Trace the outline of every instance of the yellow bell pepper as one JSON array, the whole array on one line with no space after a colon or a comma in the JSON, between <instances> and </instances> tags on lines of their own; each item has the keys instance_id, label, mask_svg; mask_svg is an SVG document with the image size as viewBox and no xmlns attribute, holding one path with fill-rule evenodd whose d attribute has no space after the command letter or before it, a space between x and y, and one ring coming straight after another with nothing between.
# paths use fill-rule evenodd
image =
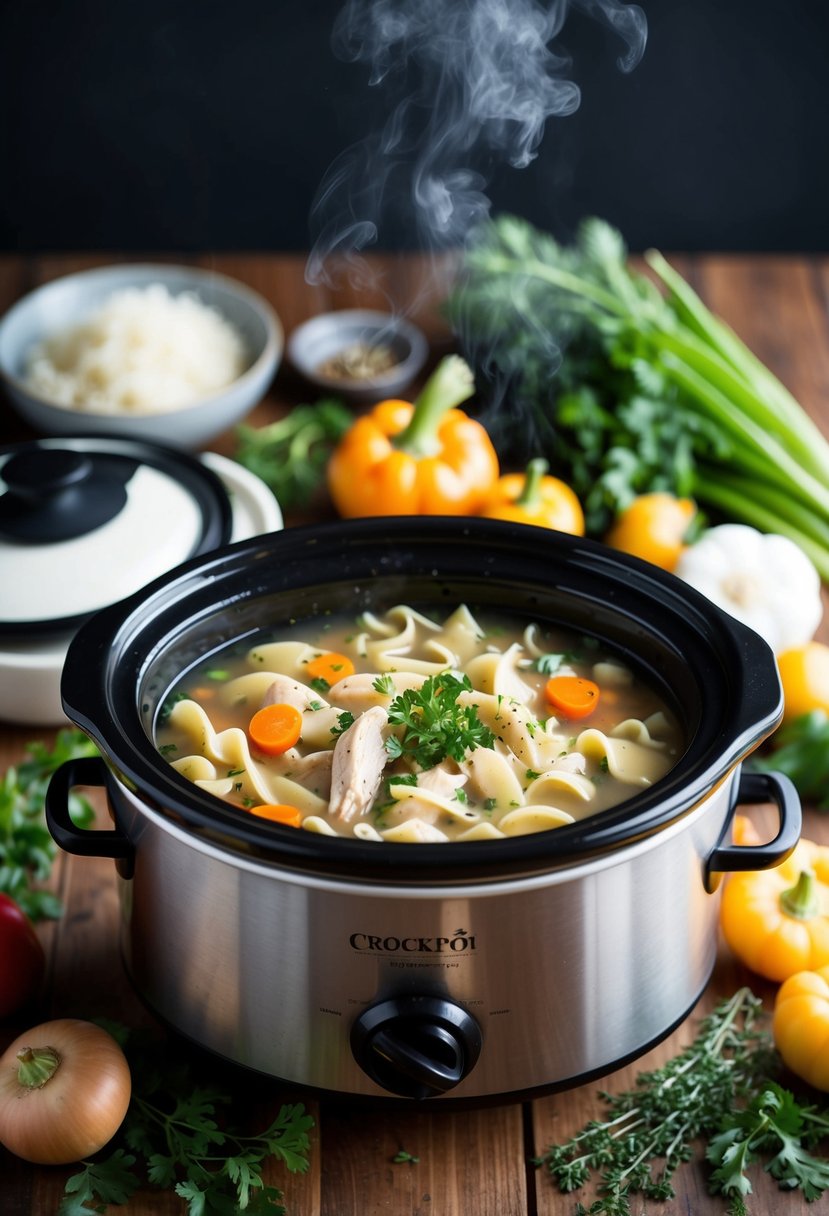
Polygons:
<instances>
[{"instance_id":1,"label":"yellow bell pepper","mask_svg":"<svg viewBox=\"0 0 829 1216\"><path fill-rule=\"evenodd\" d=\"M802 970L814 970L829 964L829 848L803 838L786 861L769 870L738 872L728 876L722 895L720 921L724 937L734 954L755 973L779 982Z\"/></svg>"},{"instance_id":2,"label":"yellow bell pepper","mask_svg":"<svg viewBox=\"0 0 829 1216\"><path fill-rule=\"evenodd\" d=\"M620 512L605 538L606 543L612 547L641 558L669 571L673 571L680 556L686 547L685 538L697 510L695 503L688 498L678 498L667 492L653 492L636 497L628 507Z\"/></svg>"},{"instance_id":3,"label":"yellow bell pepper","mask_svg":"<svg viewBox=\"0 0 829 1216\"><path fill-rule=\"evenodd\" d=\"M458 356L448 356L438 365L414 404L398 400L385 400L355 421L332 454L327 469L328 487L336 509L344 517L391 515L474 515L500 474L497 455L484 426L455 407L474 393L474 379L468 365Z\"/></svg>"},{"instance_id":4,"label":"yellow bell pepper","mask_svg":"<svg viewBox=\"0 0 829 1216\"><path fill-rule=\"evenodd\" d=\"M775 1044L786 1066L799 1077L819 1090L829 1091L829 965L815 971L809 970L798 972L790 977L781 985L776 997L773 1016L772 1029Z\"/></svg>"},{"instance_id":5,"label":"yellow bell pepper","mask_svg":"<svg viewBox=\"0 0 829 1216\"><path fill-rule=\"evenodd\" d=\"M525 473L506 474L496 482L480 513L484 517L501 519L544 527L580 536L584 536L585 524L582 507L574 491L564 482L552 476L545 476L548 466L546 459L539 458L529 462Z\"/></svg>"}]
</instances>

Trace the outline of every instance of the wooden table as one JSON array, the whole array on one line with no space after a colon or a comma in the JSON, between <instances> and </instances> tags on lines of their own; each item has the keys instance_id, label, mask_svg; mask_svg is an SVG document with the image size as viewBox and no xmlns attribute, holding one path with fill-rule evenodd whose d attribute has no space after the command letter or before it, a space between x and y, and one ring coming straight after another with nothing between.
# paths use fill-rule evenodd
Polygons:
<instances>
[{"instance_id":1,"label":"wooden table","mask_svg":"<svg viewBox=\"0 0 829 1216\"><path fill-rule=\"evenodd\" d=\"M547 1145L559 1141L601 1112L596 1083L522 1104L501 1104L457 1113L430 1106L398 1112L351 1109L348 1103L318 1102L313 1095L302 1095L316 1121L308 1174L297 1177L276 1166L270 1180L283 1190L289 1216L429 1216L548 1216L572 1212L576 1196L562 1196L530 1159ZM829 433L829 258L696 256L672 259L714 310L726 318ZM131 1025L152 1022L124 978L118 953L115 875L111 861L63 856L56 864L52 882L66 904L62 920L38 926L49 957L48 988L34 1017L0 1023L0 1047L35 1020L52 1016L111 1017ZM245 281L271 301L289 333L300 321L331 306L384 305L387 290L400 305L416 299L429 271L415 259L375 259L375 268L387 276L373 291L357 292L347 286L335 294L305 284L303 258L268 254L204 257L193 260ZM47 1216L56 1213L69 1168L30 1168L0 1149L0 1215ZM629 1087L640 1068L657 1066L691 1039L698 1015L747 981L769 1003L774 990L737 966L723 947L710 986L694 1015L648 1056L602 1081L606 1089ZM53 277L89 266L123 260L119 255L0 257L0 312L27 290ZM635 1212L712 1214L725 1212L723 1200L708 1197L705 1167L695 1162L679 1170L676 1199L668 1204L634 1204ZM752 1216L814 1216L828 1204L808 1206L798 1196L782 1195L767 1178L759 1178L751 1205ZM262 425L296 401L313 399L284 367L267 399L254 412L250 421ZM20 759L30 739L52 740L53 731L0 726L0 772ZM128 1216L184 1212L184 1203L169 1193L142 1192L123 1209ZM289 1093L277 1084L255 1080L234 1070L234 1083L254 1098L258 1109L276 1108ZM453 343L434 303L420 301L413 316L428 332L436 355ZM829 818L806 808L805 834L829 843ZM0 441L27 437L5 403L0 408ZM420 1157L417 1165L391 1163L400 1148ZM217 451L233 454L232 435L210 445ZM204 1056L205 1082L219 1065ZM322 500L313 513L331 513ZM829 641L829 623L819 635Z\"/></svg>"}]
</instances>

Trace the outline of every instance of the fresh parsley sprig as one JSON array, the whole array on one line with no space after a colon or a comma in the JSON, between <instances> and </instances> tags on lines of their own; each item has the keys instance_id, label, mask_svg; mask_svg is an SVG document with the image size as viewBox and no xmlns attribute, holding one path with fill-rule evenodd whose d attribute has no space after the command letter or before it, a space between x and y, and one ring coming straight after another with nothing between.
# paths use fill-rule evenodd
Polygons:
<instances>
[{"instance_id":1,"label":"fresh parsley sprig","mask_svg":"<svg viewBox=\"0 0 829 1216\"><path fill-rule=\"evenodd\" d=\"M472 691L472 684L467 674L459 677L447 671L427 678L420 689L408 689L394 699L387 710L391 725L404 727L401 734L391 734L386 743L386 750L392 759L409 758L421 769L432 768L448 757L461 762L468 751L480 747L492 748L495 741L494 733L478 718L477 706L458 703L458 696L465 691Z\"/></svg>"},{"instance_id":2,"label":"fresh parsley sprig","mask_svg":"<svg viewBox=\"0 0 829 1216\"><path fill-rule=\"evenodd\" d=\"M82 1163L82 1169L68 1179L58 1216L89 1216L111 1203L124 1203L140 1188L149 1185L174 1192L186 1202L187 1216L285 1216L282 1192L265 1181L264 1172L269 1159L281 1160L291 1173L308 1170L309 1132L315 1122L301 1104L285 1104L266 1128L251 1134L231 1126L226 1114L233 1100L222 1088L196 1085L191 1066L173 1046L159 1041L154 1035L107 1022L105 1027L118 1039L131 1063L134 1083L129 1109L118 1139L124 1141L106 1158Z\"/></svg>"},{"instance_id":3,"label":"fresh parsley sprig","mask_svg":"<svg viewBox=\"0 0 829 1216\"><path fill-rule=\"evenodd\" d=\"M829 1135L829 1112L820 1115L814 1106L801 1106L791 1092L772 1081L757 1094L745 1108L724 1118L721 1132L710 1141L705 1157L716 1166L711 1176L711 1189L730 1198L729 1216L748 1216L743 1197L753 1192L748 1170L756 1162L765 1161L765 1168L784 1189L800 1189L808 1203L816 1200L829 1186L829 1161L815 1156L810 1150L815 1144Z\"/></svg>"},{"instance_id":4,"label":"fresh parsley sprig","mask_svg":"<svg viewBox=\"0 0 829 1216\"><path fill-rule=\"evenodd\" d=\"M44 801L49 780L57 768L67 760L98 755L97 748L83 732L72 729L60 730L51 749L43 742L29 743L26 757L18 766L9 768L0 780L0 891L11 897L32 920L60 917L62 909L60 899L36 885L48 880L57 851L44 819ZM69 801L70 816L78 826L87 827L93 820L93 811L87 800L73 793Z\"/></svg>"}]
</instances>

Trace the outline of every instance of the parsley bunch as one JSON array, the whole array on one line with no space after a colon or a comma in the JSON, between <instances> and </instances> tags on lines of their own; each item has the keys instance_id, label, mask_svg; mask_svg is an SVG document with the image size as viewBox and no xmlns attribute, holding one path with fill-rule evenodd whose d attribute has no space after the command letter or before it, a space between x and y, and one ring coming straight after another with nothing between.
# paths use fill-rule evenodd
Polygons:
<instances>
[{"instance_id":1,"label":"parsley bunch","mask_svg":"<svg viewBox=\"0 0 829 1216\"><path fill-rule=\"evenodd\" d=\"M0 781L0 890L14 900L32 920L61 916L61 902L55 895L33 885L48 880L57 851L44 819L44 799L50 777L65 760L98 755L96 747L88 737L79 730L65 729L58 732L52 750L41 742L29 743L27 757L18 766L9 768ZM92 808L86 799L72 793L68 807L74 822L83 828L89 826L93 818Z\"/></svg>"},{"instance_id":2,"label":"parsley bunch","mask_svg":"<svg viewBox=\"0 0 829 1216\"><path fill-rule=\"evenodd\" d=\"M679 1165L693 1157L693 1142L700 1136L708 1140L707 1158L716 1165L710 1180L712 1191L729 1198L731 1216L746 1216L743 1196L752 1189L745 1172L753 1162L768 1158L767 1168L786 1190L799 1187L807 1199L815 1199L829 1184L829 1162L814 1157L809 1150L829 1132L829 1111L818 1113L810 1106L801 1106L771 1078L779 1065L769 1032L758 1024L763 1002L744 987L702 1021L695 1041L659 1069L638 1075L635 1089L617 1094L602 1093L608 1112L607 1119L591 1121L565 1144L548 1147L535 1163L545 1165L563 1193L579 1189L595 1178L597 1197L588 1207L579 1202L575 1211L582 1216L631 1216L631 1203L638 1194L655 1201L674 1198L672 1179Z\"/></svg>"},{"instance_id":3,"label":"parsley bunch","mask_svg":"<svg viewBox=\"0 0 829 1216\"><path fill-rule=\"evenodd\" d=\"M427 678L421 688L406 690L392 701L388 709L389 723L403 727L402 735L390 735L385 748L392 759L410 758L423 770L434 767L447 757L461 762L468 751L480 747L492 748L496 739L491 730L479 720L476 706L458 704L458 697L462 691L472 691L472 683L467 675L459 677L447 671Z\"/></svg>"},{"instance_id":4,"label":"parsley bunch","mask_svg":"<svg viewBox=\"0 0 829 1216\"><path fill-rule=\"evenodd\" d=\"M282 1192L265 1182L264 1170L269 1159L281 1160L290 1172L304 1172L308 1167L309 1132L314 1122L302 1105L283 1105L269 1126L251 1135L231 1126L218 1114L229 1106L232 1098L219 1088L196 1085L190 1064L175 1050L152 1035L107 1022L104 1026L119 1041L131 1065L134 1084L129 1109L118 1138L124 1141L108 1157L82 1163L83 1169L69 1178L57 1216L89 1216L93 1212L102 1212L106 1204L123 1204L145 1184L172 1191L186 1201L187 1216L285 1216Z\"/></svg>"}]
</instances>

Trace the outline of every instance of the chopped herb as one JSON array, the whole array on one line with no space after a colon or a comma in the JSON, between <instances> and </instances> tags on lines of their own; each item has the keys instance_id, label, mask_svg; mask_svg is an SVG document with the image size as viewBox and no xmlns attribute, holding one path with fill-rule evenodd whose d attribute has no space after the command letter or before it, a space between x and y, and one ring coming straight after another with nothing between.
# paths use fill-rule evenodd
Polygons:
<instances>
[{"instance_id":1,"label":"chopped herb","mask_svg":"<svg viewBox=\"0 0 829 1216\"><path fill-rule=\"evenodd\" d=\"M309 704L308 708L314 712L318 712L324 708L323 704L317 700L312 700Z\"/></svg>"},{"instance_id":2,"label":"chopped herb","mask_svg":"<svg viewBox=\"0 0 829 1216\"><path fill-rule=\"evenodd\" d=\"M404 728L401 736L393 735L386 741L386 750L393 759L406 754L422 769L432 768L448 757L460 762L468 752L482 746L492 748L496 737L479 719L476 705L460 705L457 700L461 692L473 690L468 675L459 678L448 671L435 676L428 677L421 688L407 690L392 701L388 711L389 722Z\"/></svg>"},{"instance_id":3,"label":"chopped herb","mask_svg":"<svg viewBox=\"0 0 829 1216\"><path fill-rule=\"evenodd\" d=\"M401 1148L392 1159L393 1164L402 1164L406 1163L413 1164L417 1164L420 1160L419 1156L413 1155Z\"/></svg>"},{"instance_id":4,"label":"chopped herb","mask_svg":"<svg viewBox=\"0 0 829 1216\"><path fill-rule=\"evenodd\" d=\"M548 653L539 656L535 662L535 669L539 672L548 676L555 674L564 663L571 660L572 656L566 653Z\"/></svg>"},{"instance_id":5,"label":"chopped herb","mask_svg":"<svg viewBox=\"0 0 829 1216\"><path fill-rule=\"evenodd\" d=\"M331 735L338 736L344 733L355 721L354 714L350 711L342 711L337 718L337 725L330 727Z\"/></svg>"},{"instance_id":6,"label":"chopped herb","mask_svg":"<svg viewBox=\"0 0 829 1216\"><path fill-rule=\"evenodd\" d=\"M245 773L246 770L243 766L243 768L232 770L228 770L227 777L232 777L240 775Z\"/></svg>"},{"instance_id":7,"label":"chopped herb","mask_svg":"<svg viewBox=\"0 0 829 1216\"><path fill-rule=\"evenodd\" d=\"M464 790L460 788L455 791L454 800L462 804L468 803L468 796Z\"/></svg>"},{"instance_id":8,"label":"chopped herb","mask_svg":"<svg viewBox=\"0 0 829 1216\"><path fill-rule=\"evenodd\" d=\"M599 764L599 768L601 772L606 773L609 771L609 761L607 755L600 758Z\"/></svg>"},{"instance_id":9,"label":"chopped herb","mask_svg":"<svg viewBox=\"0 0 829 1216\"><path fill-rule=\"evenodd\" d=\"M483 804L483 808L485 812L492 812L496 808L497 804L497 800L494 798L486 798Z\"/></svg>"},{"instance_id":10,"label":"chopped herb","mask_svg":"<svg viewBox=\"0 0 829 1216\"><path fill-rule=\"evenodd\" d=\"M328 681L321 677L315 677L310 682L310 686L316 691L323 694L327 693L330 689L331 686Z\"/></svg>"},{"instance_id":11,"label":"chopped herb","mask_svg":"<svg viewBox=\"0 0 829 1216\"><path fill-rule=\"evenodd\" d=\"M213 669L207 671L205 674L207 679L217 682L223 682L230 678L230 672L225 669Z\"/></svg>"},{"instance_id":12,"label":"chopped herb","mask_svg":"<svg viewBox=\"0 0 829 1216\"><path fill-rule=\"evenodd\" d=\"M178 745L174 743L168 743L170 744L161 745L158 749L160 755L166 756L178 751Z\"/></svg>"},{"instance_id":13,"label":"chopped herb","mask_svg":"<svg viewBox=\"0 0 829 1216\"><path fill-rule=\"evenodd\" d=\"M542 774L532 769L528 768L525 773L525 776L528 781L532 781L540 777Z\"/></svg>"},{"instance_id":14,"label":"chopped herb","mask_svg":"<svg viewBox=\"0 0 829 1216\"><path fill-rule=\"evenodd\" d=\"M372 683L372 687L381 694L390 696L394 694L395 690L395 685L391 675L387 673L377 676Z\"/></svg>"}]
</instances>

